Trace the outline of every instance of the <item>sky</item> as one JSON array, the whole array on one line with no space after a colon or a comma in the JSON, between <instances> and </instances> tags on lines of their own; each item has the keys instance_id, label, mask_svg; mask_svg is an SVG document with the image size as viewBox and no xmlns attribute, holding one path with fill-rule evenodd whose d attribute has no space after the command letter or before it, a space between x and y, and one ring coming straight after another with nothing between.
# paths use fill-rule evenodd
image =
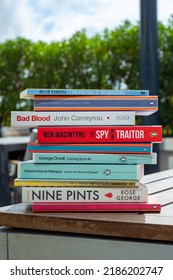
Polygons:
<instances>
[{"instance_id":1,"label":"sky","mask_svg":"<svg viewBox=\"0 0 173 280\"><path fill-rule=\"evenodd\" d=\"M125 20L129 20L135 24L140 20L140 0L14 0L0 0L0 43L2 43L6 40L10 39L14 39L19 36L36 42L40 40L49 43L53 41L60 41L68 38L78 31L85 29L88 36L92 36L97 33L101 33L106 28L112 30L122 24ZM157 5L157 19L167 25L168 20L173 13L173 0L158 0Z\"/></svg>"}]
</instances>

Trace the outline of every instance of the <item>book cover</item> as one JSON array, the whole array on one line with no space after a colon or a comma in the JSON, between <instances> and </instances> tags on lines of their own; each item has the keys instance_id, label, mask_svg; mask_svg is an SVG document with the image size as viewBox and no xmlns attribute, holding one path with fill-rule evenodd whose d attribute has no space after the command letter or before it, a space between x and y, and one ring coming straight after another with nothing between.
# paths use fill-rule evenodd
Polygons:
<instances>
[{"instance_id":1,"label":"book cover","mask_svg":"<svg viewBox=\"0 0 173 280\"><path fill-rule=\"evenodd\" d=\"M147 90L123 90L103 89L59 89L41 88L43 89L35 88L30 88L26 89L20 93L20 98L23 99L34 99L34 96L37 95L62 95L105 95L130 96L134 96L132 95L139 96L145 96L149 95L149 91Z\"/></svg>"},{"instance_id":2,"label":"book cover","mask_svg":"<svg viewBox=\"0 0 173 280\"><path fill-rule=\"evenodd\" d=\"M90 188L94 187L105 188L135 188L145 186L138 180L89 180L72 180L60 179L56 180L50 179L21 179L17 178L15 179L14 180L14 187L81 187L79 188L84 187Z\"/></svg>"},{"instance_id":3,"label":"book cover","mask_svg":"<svg viewBox=\"0 0 173 280\"><path fill-rule=\"evenodd\" d=\"M70 188L62 187L22 187L22 202L27 203L31 203L40 201L41 202L99 202L148 202L148 191L147 187L131 188L90 188L68 187Z\"/></svg>"},{"instance_id":4,"label":"book cover","mask_svg":"<svg viewBox=\"0 0 173 280\"><path fill-rule=\"evenodd\" d=\"M23 111L11 111L11 127L27 127L50 126L54 125L59 126L76 126L85 125L89 126L94 125L135 125L135 112L131 111L125 112L126 111L104 112L99 111L95 112L93 111L89 113L84 111L62 112L45 112Z\"/></svg>"},{"instance_id":5,"label":"book cover","mask_svg":"<svg viewBox=\"0 0 173 280\"><path fill-rule=\"evenodd\" d=\"M34 202L32 205L32 211L35 212L134 212L160 212L161 210L161 205L157 198L153 195L149 195L148 198L148 202L137 202L139 203L133 202L68 202L64 203L56 202Z\"/></svg>"},{"instance_id":6,"label":"book cover","mask_svg":"<svg viewBox=\"0 0 173 280\"><path fill-rule=\"evenodd\" d=\"M63 153L67 152L72 153L92 153L107 154L111 153L111 154L116 153L123 154L121 153L130 154L150 154L152 151L152 143L133 143L105 144L100 143L98 144L81 144L83 143L77 144L40 144L36 142L29 142L27 146L28 152L36 153L38 152L49 153L56 152Z\"/></svg>"},{"instance_id":7,"label":"book cover","mask_svg":"<svg viewBox=\"0 0 173 280\"><path fill-rule=\"evenodd\" d=\"M36 179L72 179L79 180L85 179L114 180L134 180L141 179L144 174L144 165L123 165L119 164L115 165L111 165L99 164L101 165L91 164L62 164L59 165L55 164L36 164L32 161L27 161L18 163L18 178L25 179L31 179L29 178Z\"/></svg>"},{"instance_id":8,"label":"book cover","mask_svg":"<svg viewBox=\"0 0 173 280\"><path fill-rule=\"evenodd\" d=\"M62 96L58 96L58 98L50 96L35 96L34 103L34 111L74 111L72 110L79 111L119 111L135 111L135 115L149 115L156 112L158 109L158 96L144 96L140 97L136 96L137 97L131 96L95 96L97 97L89 96L74 96L70 98L70 96L66 97Z\"/></svg>"},{"instance_id":9,"label":"book cover","mask_svg":"<svg viewBox=\"0 0 173 280\"><path fill-rule=\"evenodd\" d=\"M154 142L160 143L162 140L162 127L158 125L139 126L84 126L70 127L72 126L64 127L59 127L55 126L47 127L38 127L38 143L112 143L135 142Z\"/></svg>"},{"instance_id":10,"label":"book cover","mask_svg":"<svg viewBox=\"0 0 173 280\"><path fill-rule=\"evenodd\" d=\"M75 163L84 164L120 164L156 164L157 162L157 153L143 154L104 154L82 153L33 153L33 162L36 163L54 163L58 164L65 163L77 164Z\"/></svg>"}]
</instances>

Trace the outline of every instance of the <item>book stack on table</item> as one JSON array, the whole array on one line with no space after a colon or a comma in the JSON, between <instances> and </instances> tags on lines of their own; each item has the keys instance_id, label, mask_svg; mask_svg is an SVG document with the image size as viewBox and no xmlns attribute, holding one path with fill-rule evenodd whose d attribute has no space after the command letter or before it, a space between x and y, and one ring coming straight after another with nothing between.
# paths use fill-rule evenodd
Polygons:
<instances>
[{"instance_id":1,"label":"book stack on table","mask_svg":"<svg viewBox=\"0 0 173 280\"><path fill-rule=\"evenodd\" d=\"M18 163L18 176L14 181L14 186L22 188L22 202L31 203L33 212L81 211L160 211L160 204L154 196L149 196L147 187L140 182L144 174L144 164L157 164L157 154L152 151L152 144L162 142L162 127L154 125L144 126L135 124L135 115L149 115L155 113L158 109L158 96L149 96L149 91L143 90L101 90L45 89L26 89L20 93L20 99L34 99L34 111L11 111L11 126L16 127L37 127L38 133L37 141L28 143L27 150L33 154L33 160Z\"/></svg>"}]
</instances>

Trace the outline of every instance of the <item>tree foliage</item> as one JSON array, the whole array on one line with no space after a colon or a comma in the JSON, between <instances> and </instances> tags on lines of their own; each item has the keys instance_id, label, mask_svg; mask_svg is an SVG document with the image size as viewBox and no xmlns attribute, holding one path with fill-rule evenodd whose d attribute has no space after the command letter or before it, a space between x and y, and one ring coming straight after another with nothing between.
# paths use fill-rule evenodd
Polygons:
<instances>
[{"instance_id":1,"label":"tree foliage","mask_svg":"<svg viewBox=\"0 0 173 280\"><path fill-rule=\"evenodd\" d=\"M76 33L69 39L58 42L53 42L49 44L40 41L35 43L22 37L15 40L8 40L0 45L0 102L1 106L0 113L0 125L10 125L10 114L12 110L33 110L33 106L32 101L19 99L19 93L26 88L66 88L121 89L127 88L132 89L140 89L139 52L139 24L133 25L127 21L114 30L105 29L103 33L88 38L84 30ZM169 24L165 26L161 23L158 24L159 36L159 69L160 73L159 78L159 96L159 106L161 123L163 126L165 135L173 135L173 96L172 92L173 86L173 18L170 18Z\"/></svg>"}]
</instances>

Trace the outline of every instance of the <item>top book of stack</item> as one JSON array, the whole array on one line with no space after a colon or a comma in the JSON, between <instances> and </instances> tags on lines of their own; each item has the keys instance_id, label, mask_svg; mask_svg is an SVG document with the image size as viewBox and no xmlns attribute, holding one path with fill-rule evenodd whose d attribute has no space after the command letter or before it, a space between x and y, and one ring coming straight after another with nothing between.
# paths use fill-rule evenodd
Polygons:
<instances>
[{"instance_id":1,"label":"top book of stack","mask_svg":"<svg viewBox=\"0 0 173 280\"><path fill-rule=\"evenodd\" d=\"M154 113L158 110L158 96L156 95L149 96L149 90L126 90L86 89L26 89L20 93L20 99L34 99L34 111L99 111L134 111L136 115L150 115Z\"/></svg>"},{"instance_id":2,"label":"top book of stack","mask_svg":"<svg viewBox=\"0 0 173 280\"><path fill-rule=\"evenodd\" d=\"M122 90L102 89L45 89L29 88L27 89L26 89L20 93L20 99L34 99L34 96L37 95L56 96L65 96L72 95L70 96L77 95L87 95L91 96L94 95L98 96L98 95L102 96L106 95L111 96L149 96L149 90Z\"/></svg>"}]
</instances>

